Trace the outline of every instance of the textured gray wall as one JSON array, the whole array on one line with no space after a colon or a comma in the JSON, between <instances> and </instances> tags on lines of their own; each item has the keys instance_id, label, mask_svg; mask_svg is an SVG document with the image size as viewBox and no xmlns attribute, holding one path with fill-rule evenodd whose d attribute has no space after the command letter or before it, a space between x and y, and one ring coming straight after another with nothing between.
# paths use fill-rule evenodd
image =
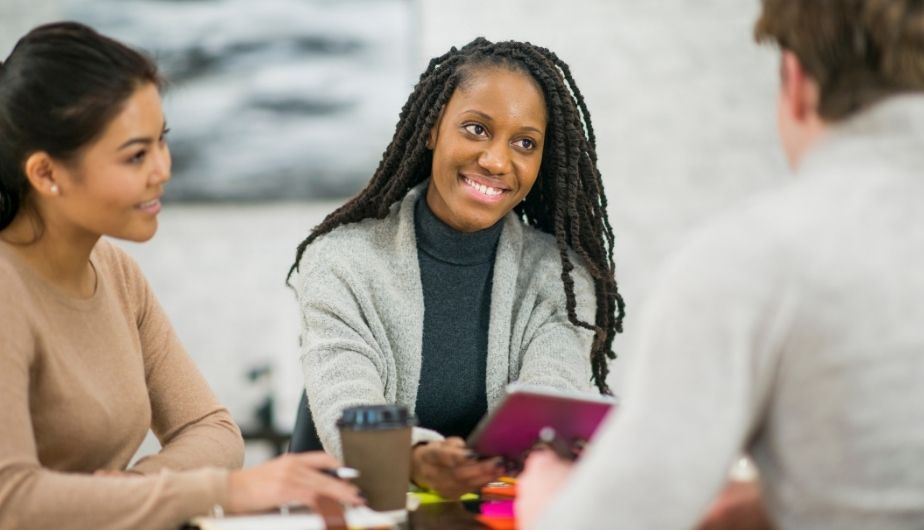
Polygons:
<instances>
[{"instance_id":1,"label":"textured gray wall","mask_svg":"<svg viewBox=\"0 0 924 530\"><path fill-rule=\"evenodd\" d=\"M428 58L482 34L494 40L516 38L547 46L569 63L588 103L598 135L598 152L610 203L610 215L616 234L617 275L629 305L626 334L615 344L623 357L614 363L611 384L618 394L624 361L632 355L632 331L657 268L697 222L745 196L779 183L786 173L775 134L776 55L772 50L755 46L749 33L758 8L758 0L523 0L448 2L437 0L417 0L421 69ZM236 418L245 422L261 390L248 385L242 374L251 363L270 362L276 367L275 389L281 426L291 425L300 379L296 352L297 314L292 295L281 284L297 242L333 205L277 205L243 207L166 206L157 238L145 245L125 245L140 262L188 348ZM0 50L5 54L15 37L34 23L54 17L54 2L0 0Z\"/></svg>"}]
</instances>

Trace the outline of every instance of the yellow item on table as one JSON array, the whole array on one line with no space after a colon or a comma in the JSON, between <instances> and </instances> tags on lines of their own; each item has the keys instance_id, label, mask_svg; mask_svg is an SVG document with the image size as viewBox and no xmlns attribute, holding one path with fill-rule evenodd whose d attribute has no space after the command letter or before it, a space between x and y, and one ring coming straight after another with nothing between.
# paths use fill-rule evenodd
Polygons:
<instances>
[{"instance_id":1,"label":"yellow item on table","mask_svg":"<svg viewBox=\"0 0 924 530\"><path fill-rule=\"evenodd\" d=\"M420 502L420 504L431 504L443 502L454 502L439 495L433 492L425 491L414 491L410 493L415 496ZM477 500L480 497L472 492L464 495L458 500L463 501Z\"/></svg>"}]
</instances>

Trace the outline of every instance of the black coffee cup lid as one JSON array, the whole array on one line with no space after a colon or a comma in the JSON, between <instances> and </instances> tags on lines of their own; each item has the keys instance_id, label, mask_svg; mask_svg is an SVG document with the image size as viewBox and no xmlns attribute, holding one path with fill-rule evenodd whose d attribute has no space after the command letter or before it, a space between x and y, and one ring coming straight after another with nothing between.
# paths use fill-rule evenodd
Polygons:
<instances>
[{"instance_id":1,"label":"black coffee cup lid","mask_svg":"<svg viewBox=\"0 0 924 530\"><path fill-rule=\"evenodd\" d=\"M409 414L407 406L392 404L390 405L367 405L350 407L343 410L341 417L337 422L338 428L354 430L373 430L393 428L400 428L415 425L417 421Z\"/></svg>"}]
</instances>

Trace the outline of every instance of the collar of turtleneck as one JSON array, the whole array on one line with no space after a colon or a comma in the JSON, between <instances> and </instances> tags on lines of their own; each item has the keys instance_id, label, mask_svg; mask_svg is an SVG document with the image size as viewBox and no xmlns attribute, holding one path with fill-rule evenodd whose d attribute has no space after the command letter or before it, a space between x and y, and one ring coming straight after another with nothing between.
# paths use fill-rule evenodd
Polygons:
<instances>
[{"instance_id":1,"label":"collar of turtleneck","mask_svg":"<svg viewBox=\"0 0 924 530\"><path fill-rule=\"evenodd\" d=\"M458 265L472 265L484 263L493 260L496 248L503 226L503 218L491 227L475 232L461 232L451 227L435 216L426 201L427 190L423 190L415 206L415 226L418 249L423 251L433 258L448 263Z\"/></svg>"}]
</instances>

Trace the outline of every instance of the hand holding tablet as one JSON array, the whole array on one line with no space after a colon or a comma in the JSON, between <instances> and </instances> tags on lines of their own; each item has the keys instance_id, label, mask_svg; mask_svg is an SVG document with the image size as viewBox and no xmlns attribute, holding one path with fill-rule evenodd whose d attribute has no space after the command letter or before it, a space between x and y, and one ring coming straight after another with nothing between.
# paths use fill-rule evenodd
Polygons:
<instances>
[{"instance_id":1,"label":"hand holding tablet","mask_svg":"<svg viewBox=\"0 0 924 530\"><path fill-rule=\"evenodd\" d=\"M501 456L508 461L518 462L538 443L544 442L568 459L571 448L574 444L590 440L597 428L617 402L614 398L584 393L565 392L536 386L514 383L507 387L507 395L497 408L483 418L467 440L468 446L480 456L487 457ZM548 439L543 441L541 433ZM572 451L570 458L575 458Z\"/></svg>"}]
</instances>

